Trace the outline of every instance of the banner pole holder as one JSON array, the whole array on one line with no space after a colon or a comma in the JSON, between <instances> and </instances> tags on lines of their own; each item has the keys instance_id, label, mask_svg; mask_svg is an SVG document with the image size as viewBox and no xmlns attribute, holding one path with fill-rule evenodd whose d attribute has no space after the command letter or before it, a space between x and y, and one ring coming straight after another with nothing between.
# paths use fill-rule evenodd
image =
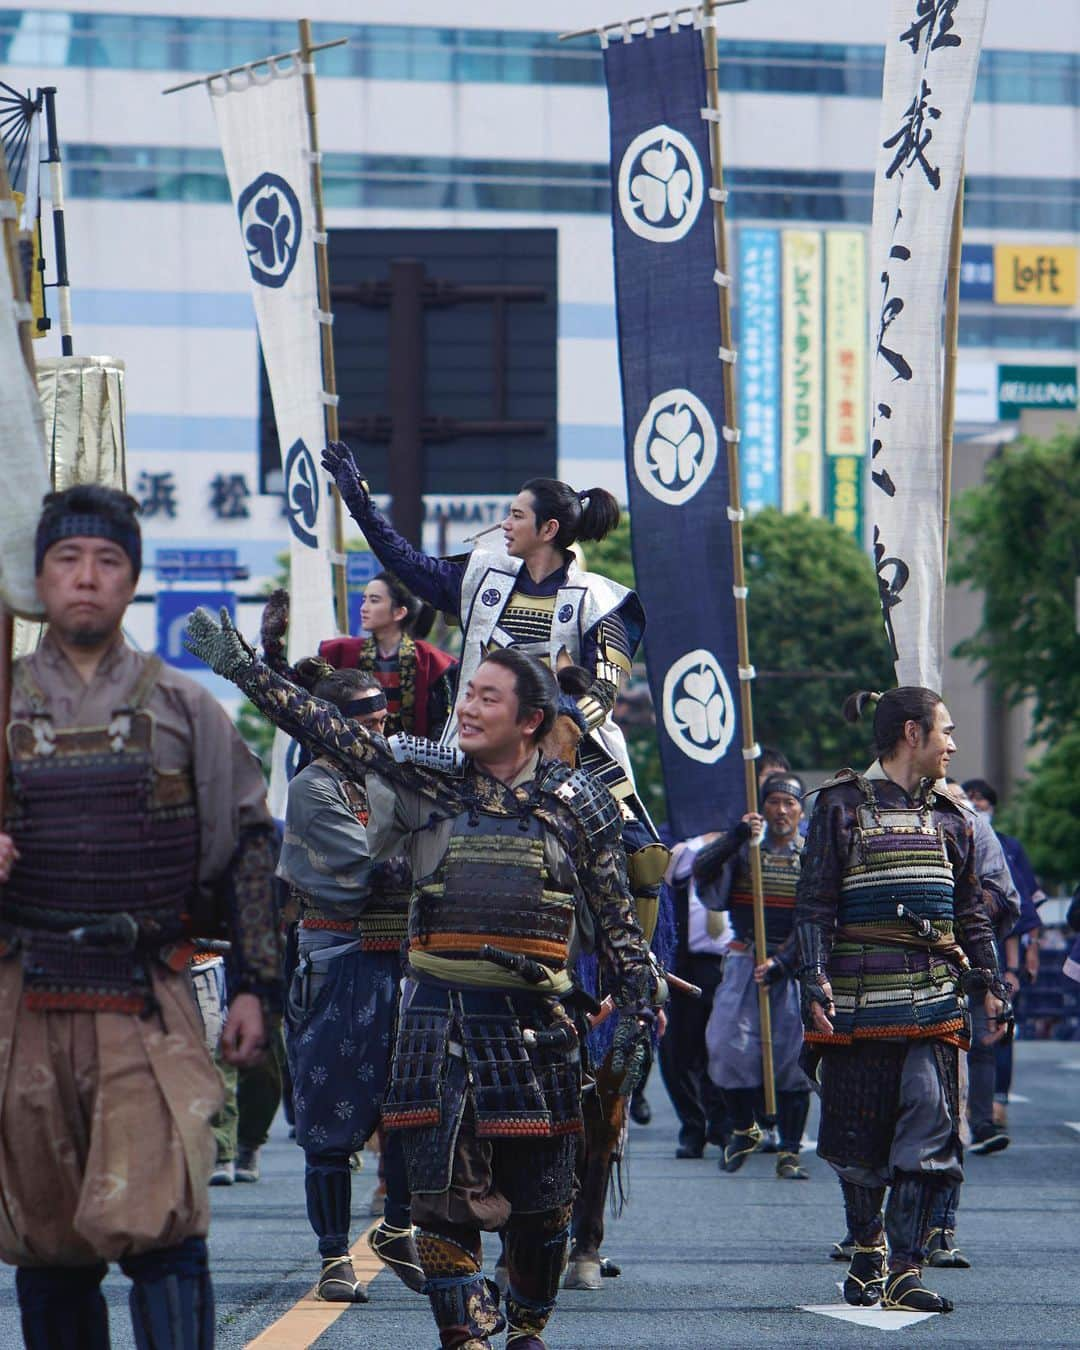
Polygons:
<instances>
[{"instance_id":1,"label":"banner pole holder","mask_svg":"<svg viewBox=\"0 0 1080 1350\"><path fill-rule=\"evenodd\" d=\"M722 360L725 418L732 434L725 434L730 500L728 515L731 528L738 659L740 670L739 687L747 813L757 813L757 759L760 752L754 737L751 678L742 678L742 671L753 672L749 651L743 536L735 366L733 359ZM704 23L702 30L709 108L708 125L713 188L709 195L713 206L717 272L730 278L726 229L726 193L724 186L719 94L719 51L715 23ZM769 991L765 985L758 987L766 1116L774 1122L777 1112ZM767 955L760 840L753 835L749 847L754 920L755 966L765 963ZM716 286L719 307L722 351L735 352L729 285ZM719 0L707 0L702 9L707 20L712 18Z\"/></svg>"},{"instance_id":2,"label":"banner pole holder","mask_svg":"<svg viewBox=\"0 0 1080 1350\"><path fill-rule=\"evenodd\" d=\"M315 252L319 308L322 315L329 315L331 306L328 248L324 206L316 85L312 55L321 48L312 45L310 20L298 20L300 45L301 69L308 122L312 193L315 217ZM333 508L333 553L337 559L331 563L338 628L341 633L348 634L348 597L344 537L343 506L337 487L330 489ZM340 438L335 359L332 323L321 321L319 326L322 352L323 390L328 397L325 401L325 430L328 441L336 441Z\"/></svg>"},{"instance_id":3,"label":"banner pole holder","mask_svg":"<svg viewBox=\"0 0 1080 1350\"><path fill-rule=\"evenodd\" d=\"M295 58L297 54L295 51L287 51L202 76L162 90L162 94L166 95L190 89L251 70L261 66L272 65ZM309 63L312 54L347 44L350 38L340 38L308 46L303 60Z\"/></svg>"},{"instance_id":4,"label":"banner pole holder","mask_svg":"<svg viewBox=\"0 0 1080 1350\"><path fill-rule=\"evenodd\" d=\"M962 166L958 184L951 229L949 258L948 262L944 340L945 346L943 380L942 429L942 512L943 588L947 575L952 482L956 379L957 375L960 283L965 185Z\"/></svg>"}]
</instances>

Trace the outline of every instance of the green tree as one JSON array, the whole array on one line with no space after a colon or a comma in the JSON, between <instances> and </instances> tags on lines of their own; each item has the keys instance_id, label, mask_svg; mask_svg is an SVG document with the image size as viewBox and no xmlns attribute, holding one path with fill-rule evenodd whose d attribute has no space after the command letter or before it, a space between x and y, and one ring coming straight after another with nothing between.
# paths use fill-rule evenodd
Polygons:
<instances>
[{"instance_id":1,"label":"green tree","mask_svg":"<svg viewBox=\"0 0 1080 1350\"><path fill-rule=\"evenodd\" d=\"M1080 726L1073 726L1057 739L1037 764L1030 778L1021 784L1000 816L1000 828L1021 838L1036 870L1045 883L1063 883L1071 885L1080 879L1080 831L1076 828L1080 817Z\"/></svg>"},{"instance_id":2,"label":"green tree","mask_svg":"<svg viewBox=\"0 0 1080 1350\"><path fill-rule=\"evenodd\" d=\"M745 569L749 588L748 619L751 658L759 675L753 686L755 736L759 743L781 748L794 764L807 768L835 768L845 764L863 765L869 758L870 728L845 724L839 711L846 694L857 688L883 689L893 686L894 678L879 606L875 574L870 559L855 540L828 521L766 510L749 517L744 526ZM606 540L586 545L586 565L626 585L634 585L629 522L626 517ZM638 751L651 773L653 756ZM664 616L652 613L649 623L662 624Z\"/></svg>"},{"instance_id":3,"label":"green tree","mask_svg":"<svg viewBox=\"0 0 1080 1350\"><path fill-rule=\"evenodd\" d=\"M1010 703L1033 698L1034 738L1053 740L1073 729L1080 715L1080 636L1077 631L1076 598L1080 567L1080 435L1065 431L1046 443L1022 439L989 462L983 483L961 495L956 502L951 578L971 583L984 591L983 620L977 632L955 648L955 655L977 661Z\"/></svg>"}]
</instances>

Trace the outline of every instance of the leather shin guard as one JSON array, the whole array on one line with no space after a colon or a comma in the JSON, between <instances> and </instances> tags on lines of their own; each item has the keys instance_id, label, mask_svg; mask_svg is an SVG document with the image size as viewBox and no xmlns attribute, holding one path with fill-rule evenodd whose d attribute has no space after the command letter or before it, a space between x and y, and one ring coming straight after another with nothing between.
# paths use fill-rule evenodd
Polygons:
<instances>
[{"instance_id":1,"label":"leather shin guard","mask_svg":"<svg viewBox=\"0 0 1080 1350\"><path fill-rule=\"evenodd\" d=\"M534 1214L512 1215L504 1232L506 1262L509 1282L508 1307L513 1323L512 1304L515 1300L529 1306L554 1306L566 1255L569 1233L571 1206Z\"/></svg>"},{"instance_id":2,"label":"leather shin guard","mask_svg":"<svg viewBox=\"0 0 1080 1350\"><path fill-rule=\"evenodd\" d=\"M726 1113L733 1129L745 1132L753 1128L755 1121L755 1104L757 1096L757 1089L750 1088L726 1089L721 1089L721 1095Z\"/></svg>"},{"instance_id":3,"label":"leather shin guard","mask_svg":"<svg viewBox=\"0 0 1080 1350\"><path fill-rule=\"evenodd\" d=\"M349 1251L349 1231L351 1215L351 1177L347 1155L306 1153L305 1190L309 1222L318 1239L318 1249L321 1257L342 1256Z\"/></svg>"},{"instance_id":4,"label":"leather shin guard","mask_svg":"<svg viewBox=\"0 0 1080 1350\"><path fill-rule=\"evenodd\" d=\"M23 1267L16 1270L15 1279L23 1336L27 1350L110 1350L107 1307L99 1286L108 1268L103 1264L87 1267Z\"/></svg>"},{"instance_id":5,"label":"leather shin guard","mask_svg":"<svg viewBox=\"0 0 1080 1350\"><path fill-rule=\"evenodd\" d=\"M848 1232L859 1246L875 1246L882 1238L882 1207L885 1197L885 1187L864 1187L841 1179L840 1183L843 1196Z\"/></svg>"},{"instance_id":6,"label":"leather shin guard","mask_svg":"<svg viewBox=\"0 0 1080 1350\"><path fill-rule=\"evenodd\" d=\"M460 1350L489 1346L488 1337L501 1331L507 1324L498 1309L498 1294L481 1275L481 1243L479 1230L455 1226L452 1235L421 1228L416 1235L417 1250L427 1279L425 1287L444 1350Z\"/></svg>"},{"instance_id":7,"label":"leather shin guard","mask_svg":"<svg viewBox=\"0 0 1080 1350\"><path fill-rule=\"evenodd\" d=\"M133 1280L129 1302L137 1350L213 1350L215 1330L214 1300L208 1267L206 1241L201 1238L189 1238L179 1245L127 1258L120 1262L122 1270Z\"/></svg>"},{"instance_id":8,"label":"leather shin guard","mask_svg":"<svg viewBox=\"0 0 1080 1350\"><path fill-rule=\"evenodd\" d=\"M937 1180L918 1173L897 1172L891 1185L885 1213L885 1224L890 1250L889 1267L891 1271L921 1268L926 1258L926 1237L934 1204L940 1184Z\"/></svg>"},{"instance_id":9,"label":"leather shin guard","mask_svg":"<svg viewBox=\"0 0 1080 1350\"><path fill-rule=\"evenodd\" d=\"M780 1091L777 1095L778 1126L780 1151L784 1152L799 1153L810 1105L810 1090Z\"/></svg>"}]
</instances>

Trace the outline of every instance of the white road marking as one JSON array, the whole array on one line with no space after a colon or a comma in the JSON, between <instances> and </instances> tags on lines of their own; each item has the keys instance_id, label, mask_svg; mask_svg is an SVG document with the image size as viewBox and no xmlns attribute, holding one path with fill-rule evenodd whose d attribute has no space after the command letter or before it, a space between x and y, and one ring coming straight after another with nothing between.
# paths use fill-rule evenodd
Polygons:
<instances>
[{"instance_id":1,"label":"white road marking","mask_svg":"<svg viewBox=\"0 0 1080 1350\"><path fill-rule=\"evenodd\" d=\"M1080 1122L1064 1122L1067 1128L1069 1128L1080 1133Z\"/></svg>"},{"instance_id":2,"label":"white road marking","mask_svg":"<svg viewBox=\"0 0 1080 1350\"><path fill-rule=\"evenodd\" d=\"M1010 1104L1019 1103L1026 1104L1030 1103L1030 1098L1020 1094L1010 1092L1008 1098L1008 1103Z\"/></svg>"},{"instance_id":3,"label":"white road marking","mask_svg":"<svg viewBox=\"0 0 1080 1350\"><path fill-rule=\"evenodd\" d=\"M884 1332L900 1330L938 1315L931 1312L886 1311L873 1308L856 1308L843 1303L831 1305L802 1305L799 1310L874 1329Z\"/></svg>"}]
</instances>

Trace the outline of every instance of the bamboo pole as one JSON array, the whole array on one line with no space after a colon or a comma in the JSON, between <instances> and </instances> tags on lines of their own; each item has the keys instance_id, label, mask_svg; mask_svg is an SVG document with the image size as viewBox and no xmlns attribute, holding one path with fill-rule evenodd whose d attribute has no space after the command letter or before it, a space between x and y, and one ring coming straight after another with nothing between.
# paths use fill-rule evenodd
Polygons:
<instances>
[{"instance_id":1,"label":"bamboo pole","mask_svg":"<svg viewBox=\"0 0 1080 1350\"><path fill-rule=\"evenodd\" d=\"M317 240L315 247L319 309L324 314L330 313L330 286L319 140L317 102L310 20L302 19L298 22L304 93L309 131L309 148L312 153L311 180ZM348 634L348 598L344 540L343 505L338 489L333 485L331 492L333 515L333 546L335 557L332 566L338 627L342 633ZM332 324L320 321L324 391L336 399L337 387ZM325 428L328 441L337 441L340 435L338 409L334 401L325 407Z\"/></svg>"},{"instance_id":2,"label":"bamboo pole","mask_svg":"<svg viewBox=\"0 0 1080 1350\"><path fill-rule=\"evenodd\" d=\"M723 361L725 428L735 434L725 435L731 514L731 533L738 651L740 703L747 812L757 812L757 778L752 703L751 682L740 675L750 667L743 546L741 494L734 359ZM729 277L721 130L719 120L718 40L714 22L704 25L703 36L709 108L716 115L709 123L709 130L714 196L714 228L717 268L722 277ZM769 991L763 984L758 989L766 1115L775 1120L776 1099ZM767 958L760 842L753 836L749 846L754 918L755 965L763 964ZM729 283L717 285L722 346L734 353ZM704 13L711 20L717 0L705 0Z\"/></svg>"},{"instance_id":3,"label":"bamboo pole","mask_svg":"<svg viewBox=\"0 0 1080 1350\"><path fill-rule=\"evenodd\" d=\"M942 427L942 518L943 586L947 575L950 519L955 413L955 400L958 348L959 300L962 244L964 196L964 177L961 171L952 220L947 278L945 325L945 352L943 382Z\"/></svg>"}]
</instances>

